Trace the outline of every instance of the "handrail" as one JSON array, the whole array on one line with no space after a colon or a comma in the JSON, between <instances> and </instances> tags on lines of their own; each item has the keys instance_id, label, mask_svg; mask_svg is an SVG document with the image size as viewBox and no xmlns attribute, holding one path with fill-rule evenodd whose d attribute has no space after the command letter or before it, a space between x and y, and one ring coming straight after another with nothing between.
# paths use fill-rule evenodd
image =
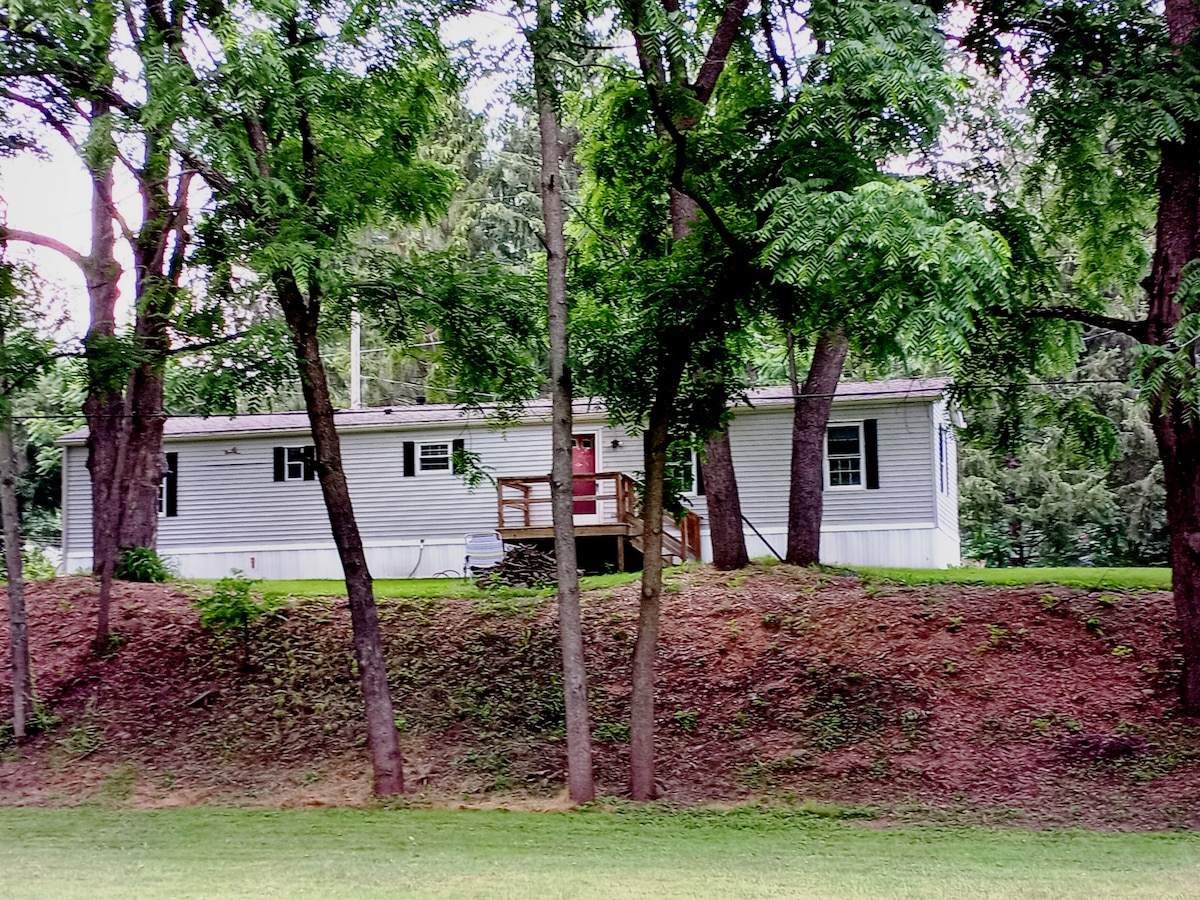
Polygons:
<instances>
[{"instance_id":1,"label":"handrail","mask_svg":"<svg viewBox=\"0 0 1200 900\"><path fill-rule=\"evenodd\" d=\"M623 472L573 473L573 482L591 482L596 485L590 494L573 494L573 502L612 503L612 513L603 512L603 518L610 523L629 525L631 536L640 533L644 526L639 514L638 497L633 477ZM553 502L547 491L546 496L534 496L534 486L549 485L551 477L547 475L507 476L497 479L498 519L500 528L508 527L504 518L508 510L517 510L525 527L531 527L533 510ZM701 540L701 517L689 509L679 520L664 514L664 537L672 549L678 544L680 559L700 558ZM611 482L613 487L611 492L604 492L602 488ZM519 496L506 496L506 489L517 492Z\"/></svg>"}]
</instances>

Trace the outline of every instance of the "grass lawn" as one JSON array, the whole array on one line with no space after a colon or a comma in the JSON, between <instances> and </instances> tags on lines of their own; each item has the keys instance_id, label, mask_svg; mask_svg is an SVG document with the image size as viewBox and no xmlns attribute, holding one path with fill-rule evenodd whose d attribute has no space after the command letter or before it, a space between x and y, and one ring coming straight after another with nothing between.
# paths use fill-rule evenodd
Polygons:
<instances>
[{"instance_id":1,"label":"grass lawn","mask_svg":"<svg viewBox=\"0 0 1200 900\"><path fill-rule=\"evenodd\" d=\"M611 898L615 897L994 898L1200 898L1200 836L1189 834L1113 834L914 828L876 830L812 815L745 810L728 813L663 815L644 812L540 814L472 811L234 810L109 811L96 808L56 809L0 809L0 859L5 897L258 897L263 895L333 897Z\"/></svg>"},{"instance_id":2,"label":"grass lawn","mask_svg":"<svg viewBox=\"0 0 1200 900\"><path fill-rule=\"evenodd\" d=\"M1089 567L913 569L872 567L852 567L845 569L866 578L885 580L906 584L952 583L957 584L1011 586L1039 584L1061 585L1091 589L1158 590L1167 591L1171 589L1171 570L1167 568L1094 568Z\"/></svg>"},{"instance_id":3,"label":"grass lawn","mask_svg":"<svg viewBox=\"0 0 1200 900\"><path fill-rule=\"evenodd\" d=\"M400 599L445 597L486 598L498 593L481 590L471 581L461 578L430 578L426 579L374 579L375 596L380 599ZM256 591L265 595L304 597L319 596L347 596L344 580L308 580L261 580L255 587ZM581 577L582 590L601 589L634 582L640 578L640 572ZM503 588L498 592L510 596L551 596L554 592L552 588L531 589ZM210 588L216 581L211 579L187 579Z\"/></svg>"}]
</instances>

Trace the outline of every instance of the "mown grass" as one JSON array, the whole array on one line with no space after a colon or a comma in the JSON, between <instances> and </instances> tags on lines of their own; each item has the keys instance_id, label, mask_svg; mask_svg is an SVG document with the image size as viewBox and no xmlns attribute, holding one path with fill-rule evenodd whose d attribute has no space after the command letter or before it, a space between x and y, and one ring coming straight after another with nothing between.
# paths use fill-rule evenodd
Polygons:
<instances>
[{"instance_id":1,"label":"mown grass","mask_svg":"<svg viewBox=\"0 0 1200 900\"><path fill-rule=\"evenodd\" d=\"M1155 590L1168 591L1172 588L1170 568L1101 568L1079 567L1015 568L971 568L927 569L873 567L824 567L831 571L853 574L868 580L878 580L910 585L941 583L952 584L1010 586L1037 585L1060 585L1090 589ZM409 599L446 597L484 599L500 594L511 597L544 597L553 595L554 588L502 588L495 590L481 590L471 581L460 578L429 578L425 579L378 579L374 582L376 596L381 599ZM264 580L255 585L259 593L295 597L346 596L344 580ZM598 590L636 582L640 577L640 571L582 577L582 590ZM213 580L195 579L196 583L209 587Z\"/></svg>"},{"instance_id":2,"label":"mown grass","mask_svg":"<svg viewBox=\"0 0 1200 900\"><path fill-rule=\"evenodd\" d=\"M51 809L0 809L0 857L7 897L255 897L264 896L562 898L618 897L1001 898L1200 898L1200 838L1192 834L1114 834L902 828L875 830L812 815L756 810L665 815L639 811L537 814L490 811L230 810L110 811L93 808Z\"/></svg>"},{"instance_id":3,"label":"mown grass","mask_svg":"<svg viewBox=\"0 0 1200 900\"><path fill-rule=\"evenodd\" d=\"M424 579L376 579L374 583L375 595L380 599L456 598L485 599L500 593L506 596L541 597L554 595L554 588L500 588L493 590L480 590L473 581L461 578L428 578ZM255 591L262 594L298 597L346 596L345 581L338 579L298 579L294 580L262 580L255 585ZM640 578L640 572L584 576L581 580L582 590L603 589L634 582ZM189 579L208 588L216 582L211 579Z\"/></svg>"},{"instance_id":4,"label":"mown grass","mask_svg":"<svg viewBox=\"0 0 1200 900\"><path fill-rule=\"evenodd\" d=\"M940 583L975 585L1016 586L1040 584L1059 585L1091 589L1155 590L1167 591L1171 590L1171 570L1167 568L1098 568L1084 567L919 569L872 567L847 567L842 569L864 578L888 581L910 585Z\"/></svg>"}]
</instances>

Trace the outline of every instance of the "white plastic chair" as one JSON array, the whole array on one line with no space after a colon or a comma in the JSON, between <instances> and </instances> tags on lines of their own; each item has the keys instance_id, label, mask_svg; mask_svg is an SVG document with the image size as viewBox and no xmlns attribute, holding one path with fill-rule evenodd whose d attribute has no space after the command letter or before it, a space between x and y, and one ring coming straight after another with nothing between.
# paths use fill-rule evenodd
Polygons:
<instances>
[{"instance_id":1,"label":"white plastic chair","mask_svg":"<svg viewBox=\"0 0 1200 900\"><path fill-rule=\"evenodd\" d=\"M487 532L485 533L472 533L465 536L466 555L464 565L464 574L468 579L478 572L493 567L503 560L505 553L503 542L498 532Z\"/></svg>"}]
</instances>

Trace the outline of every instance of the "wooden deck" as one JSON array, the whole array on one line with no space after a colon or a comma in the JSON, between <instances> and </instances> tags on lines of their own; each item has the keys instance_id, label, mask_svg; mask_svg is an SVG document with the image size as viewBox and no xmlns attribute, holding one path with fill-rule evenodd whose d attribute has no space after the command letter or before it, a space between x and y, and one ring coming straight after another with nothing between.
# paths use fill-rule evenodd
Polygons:
<instances>
[{"instance_id":1,"label":"wooden deck","mask_svg":"<svg viewBox=\"0 0 1200 900\"><path fill-rule=\"evenodd\" d=\"M592 507L595 511L575 516L576 538L613 536L617 541L618 566L623 572L626 543L641 552L644 523L640 516L633 478L620 471L574 475L576 485L589 485L591 493L576 493L573 498L576 506ZM498 503L498 529L503 539L513 541L550 539L553 533L549 476L500 477L497 481ZM689 511L679 521L664 516L663 529L663 555L665 560L682 562L700 558L700 517Z\"/></svg>"}]
</instances>

